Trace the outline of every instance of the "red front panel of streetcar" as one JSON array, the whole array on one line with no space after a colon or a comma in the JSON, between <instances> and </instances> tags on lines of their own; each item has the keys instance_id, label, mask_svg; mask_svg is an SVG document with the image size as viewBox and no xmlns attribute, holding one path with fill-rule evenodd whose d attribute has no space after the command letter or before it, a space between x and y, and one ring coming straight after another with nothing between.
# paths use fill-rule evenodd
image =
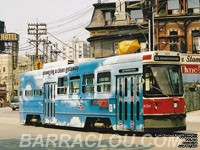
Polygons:
<instances>
[{"instance_id":1,"label":"red front panel of streetcar","mask_svg":"<svg viewBox=\"0 0 200 150\"><path fill-rule=\"evenodd\" d=\"M143 114L145 115L147 115L152 114L150 115L157 114L171 114L180 113L184 113L185 107L185 103L184 98L153 98L149 99L143 99Z\"/></svg>"}]
</instances>

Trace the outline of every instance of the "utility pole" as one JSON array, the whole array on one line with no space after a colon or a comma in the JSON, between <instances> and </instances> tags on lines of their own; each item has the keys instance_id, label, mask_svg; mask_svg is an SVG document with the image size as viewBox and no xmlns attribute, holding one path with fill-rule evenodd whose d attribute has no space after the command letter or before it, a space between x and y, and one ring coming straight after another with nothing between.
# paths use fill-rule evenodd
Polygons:
<instances>
[{"instance_id":1,"label":"utility pole","mask_svg":"<svg viewBox=\"0 0 200 150\"><path fill-rule=\"evenodd\" d=\"M35 23L29 23L28 26L28 33L29 35L33 35L35 36L35 40L29 40L32 44L32 42L35 43L36 49L36 58L38 58L38 54L39 44L45 40L43 40L39 39L41 35L47 35L47 25L44 23L39 23L33 24Z\"/></svg>"},{"instance_id":2,"label":"utility pole","mask_svg":"<svg viewBox=\"0 0 200 150\"><path fill-rule=\"evenodd\" d=\"M49 56L48 58L48 52L49 46L51 43L52 42L48 40L48 36L47 38L43 43L43 54L44 62L47 63L48 61Z\"/></svg>"},{"instance_id":3,"label":"utility pole","mask_svg":"<svg viewBox=\"0 0 200 150\"><path fill-rule=\"evenodd\" d=\"M57 61L58 56L61 52L62 53L59 49L58 51L58 47L57 43L56 43L52 45L51 44L50 55L51 62L56 61ZM54 46L55 49L53 49Z\"/></svg>"},{"instance_id":4,"label":"utility pole","mask_svg":"<svg viewBox=\"0 0 200 150\"><path fill-rule=\"evenodd\" d=\"M143 2L143 11L145 18L146 19L148 20L149 30L149 42L148 40L149 51L153 51L155 50L154 39L155 38L154 33L155 35L154 26L154 12L155 4L155 0L147 0Z\"/></svg>"},{"instance_id":5,"label":"utility pole","mask_svg":"<svg viewBox=\"0 0 200 150\"><path fill-rule=\"evenodd\" d=\"M34 45L35 45L36 49L36 52L34 56L33 55L33 59L32 63L35 64L35 62L39 61L44 62L44 58L40 56L39 55L38 53L39 49L39 45L41 42L45 42L45 40L41 40L40 37L42 35L47 35L47 25L44 23L40 23L36 22L38 23L29 23L28 26L28 34L30 35L34 35L35 37L35 39L31 39L31 41L29 38L29 42Z\"/></svg>"}]
</instances>

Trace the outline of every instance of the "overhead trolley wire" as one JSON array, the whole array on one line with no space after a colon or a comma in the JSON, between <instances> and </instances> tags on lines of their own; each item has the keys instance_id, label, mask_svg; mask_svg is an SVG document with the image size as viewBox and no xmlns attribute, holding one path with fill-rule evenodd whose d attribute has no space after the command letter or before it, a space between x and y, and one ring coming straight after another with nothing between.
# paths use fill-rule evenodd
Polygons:
<instances>
[{"instance_id":1,"label":"overhead trolley wire","mask_svg":"<svg viewBox=\"0 0 200 150\"><path fill-rule=\"evenodd\" d=\"M86 12L92 8L91 6L92 5L88 6L76 12L75 13L68 16L66 16L60 19L56 20L52 22L47 23L49 24L54 24L65 21L78 16L82 15L83 12Z\"/></svg>"}]
</instances>

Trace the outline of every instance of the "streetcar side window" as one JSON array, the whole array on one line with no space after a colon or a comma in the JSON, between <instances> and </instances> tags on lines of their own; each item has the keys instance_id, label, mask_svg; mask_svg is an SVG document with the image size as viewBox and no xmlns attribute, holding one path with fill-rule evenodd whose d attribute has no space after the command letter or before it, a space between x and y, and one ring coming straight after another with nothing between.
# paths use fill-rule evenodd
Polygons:
<instances>
[{"instance_id":1,"label":"streetcar side window","mask_svg":"<svg viewBox=\"0 0 200 150\"><path fill-rule=\"evenodd\" d=\"M69 89L71 94L76 94L80 92L80 76L73 76L75 77L70 77L70 89Z\"/></svg>"},{"instance_id":2,"label":"streetcar side window","mask_svg":"<svg viewBox=\"0 0 200 150\"><path fill-rule=\"evenodd\" d=\"M82 89L82 93L94 93L94 74L85 74L87 75L83 75Z\"/></svg>"},{"instance_id":3,"label":"streetcar side window","mask_svg":"<svg viewBox=\"0 0 200 150\"><path fill-rule=\"evenodd\" d=\"M25 92L25 96L33 96L33 91L31 90L26 90Z\"/></svg>"},{"instance_id":4,"label":"streetcar side window","mask_svg":"<svg viewBox=\"0 0 200 150\"><path fill-rule=\"evenodd\" d=\"M42 89L38 89L34 90L34 96L41 96L42 94Z\"/></svg>"},{"instance_id":5,"label":"streetcar side window","mask_svg":"<svg viewBox=\"0 0 200 150\"><path fill-rule=\"evenodd\" d=\"M22 96L23 96L23 91L20 91L19 95Z\"/></svg>"},{"instance_id":6,"label":"streetcar side window","mask_svg":"<svg viewBox=\"0 0 200 150\"><path fill-rule=\"evenodd\" d=\"M107 93L111 91L111 73L109 72L104 72L102 73L98 73L97 78L97 92L103 93Z\"/></svg>"},{"instance_id":7,"label":"streetcar side window","mask_svg":"<svg viewBox=\"0 0 200 150\"><path fill-rule=\"evenodd\" d=\"M68 85L67 81L67 77L60 77L62 78L58 78L58 82L57 93L59 95L63 94L67 94L67 87Z\"/></svg>"}]
</instances>

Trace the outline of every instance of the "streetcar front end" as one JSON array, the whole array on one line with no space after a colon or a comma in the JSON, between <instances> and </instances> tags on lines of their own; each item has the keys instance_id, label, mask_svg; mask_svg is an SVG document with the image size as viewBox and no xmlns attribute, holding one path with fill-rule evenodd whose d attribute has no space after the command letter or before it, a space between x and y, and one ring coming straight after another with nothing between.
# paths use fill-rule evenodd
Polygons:
<instances>
[{"instance_id":1,"label":"streetcar front end","mask_svg":"<svg viewBox=\"0 0 200 150\"><path fill-rule=\"evenodd\" d=\"M185 105L183 85L181 68L180 59L179 53L171 52L156 52L151 55L147 55L142 58L144 58L143 75L144 82L143 87L143 109L144 127L144 131L151 132L169 131L186 130L186 122Z\"/></svg>"}]
</instances>

